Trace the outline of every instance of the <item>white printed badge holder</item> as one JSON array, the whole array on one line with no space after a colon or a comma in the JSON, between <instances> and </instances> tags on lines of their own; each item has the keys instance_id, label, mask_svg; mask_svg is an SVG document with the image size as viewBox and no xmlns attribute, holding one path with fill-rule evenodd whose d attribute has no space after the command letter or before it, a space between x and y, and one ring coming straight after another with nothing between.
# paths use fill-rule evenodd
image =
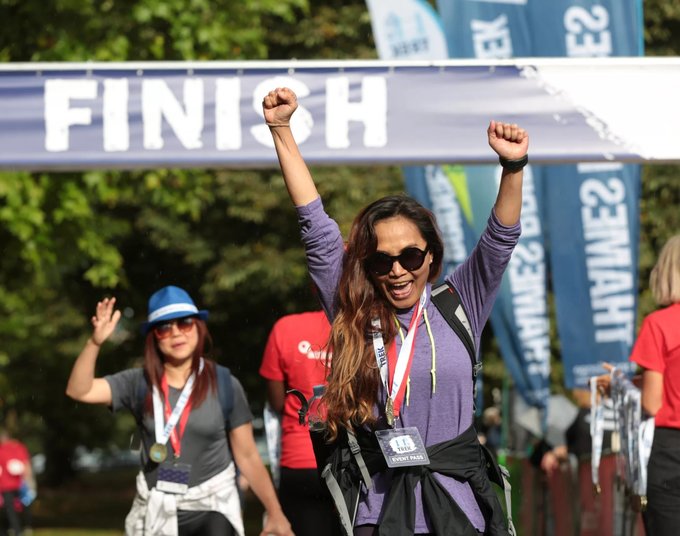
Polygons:
<instances>
[{"instance_id":1,"label":"white printed badge holder","mask_svg":"<svg viewBox=\"0 0 680 536\"><path fill-rule=\"evenodd\" d=\"M393 468L407 466L425 465L429 464L429 458L419 433L416 427L407 427L382 430L375 431L381 449L386 460L388 467Z\"/></svg>"},{"instance_id":2,"label":"white printed badge holder","mask_svg":"<svg viewBox=\"0 0 680 536\"><path fill-rule=\"evenodd\" d=\"M159 491L176 494L182 494L186 493L189 487L189 479L191 471L191 465L174 461L163 462L158 469L158 475L156 487Z\"/></svg>"}]
</instances>

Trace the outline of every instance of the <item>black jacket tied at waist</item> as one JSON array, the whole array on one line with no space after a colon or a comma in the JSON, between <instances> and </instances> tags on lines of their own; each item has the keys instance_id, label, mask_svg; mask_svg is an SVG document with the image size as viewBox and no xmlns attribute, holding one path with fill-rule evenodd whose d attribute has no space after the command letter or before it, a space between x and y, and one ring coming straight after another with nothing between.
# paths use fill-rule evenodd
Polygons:
<instances>
[{"instance_id":1,"label":"black jacket tied at waist","mask_svg":"<svg viewBox=\"0 0 680 536\"><path fill-rule=\"evenodd\" d=\"M508 535L502 509L487 473L489 460L480 447L475 429L471 427L454 439L433 445L426 448L430 461L429 465L404 467L395 470L389 494L383 507L379 530L379 536L406 536L414 534L415 514L415 501L414 490L417 483L421 483L423 503L435 533L441 536L448 535L477 536L478 532L473 526L464 512L435 478L433 472L468 482L476 498L486 522L485 534L494 535Z\"/></svg>"},{"instance_id":2,"label":"black jacket tied at waist","mask_svg":"<svg viewBox=\"0 0 680 536\"><path fill-rule=\"evenodd\" d=\"M486 523L485 534L493 536L505 536L509 534L501 505L491 485L491 479L503 488L503 480L498 466L486 449L479 444L475 429L471 426L456 438L426 448L430 461L429 465L402 467L393 470L391 487L383 505L379 529L379 536L412 536L415 529L415 489L417 482L421 483L423 503L436 535L441 536L479 536L466 515L435 478L433 473L438 473L468 482L476 498ZM338 487L344 500L343 507L353 523L362 482L361 473L346 441L339 441L331 447L322 444L320 437L312 434L319 471L328 485ZM373 432L358 429L356 439L361 448L361 454L370 475L381 472L387 468L384 457ZM339 494L333 495L336 501Z\"/></svg>"}]
</instances>

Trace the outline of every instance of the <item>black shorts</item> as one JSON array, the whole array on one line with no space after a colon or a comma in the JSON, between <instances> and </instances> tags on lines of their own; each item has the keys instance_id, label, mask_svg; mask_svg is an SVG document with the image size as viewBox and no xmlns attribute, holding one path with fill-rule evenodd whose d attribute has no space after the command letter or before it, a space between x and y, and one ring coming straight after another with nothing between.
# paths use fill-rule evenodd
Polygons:
<instances>
[{"instance_id":1,"label":"black shorts","mask_svg":"<svg viewBox=\"0 0 680 536\"><path fill-rule=\"evenodd\" d=\"M221 513L213 511L178 511L178 532L179 536L234 536L235 532L228 520Z\"/></svg>"}]
</instances>

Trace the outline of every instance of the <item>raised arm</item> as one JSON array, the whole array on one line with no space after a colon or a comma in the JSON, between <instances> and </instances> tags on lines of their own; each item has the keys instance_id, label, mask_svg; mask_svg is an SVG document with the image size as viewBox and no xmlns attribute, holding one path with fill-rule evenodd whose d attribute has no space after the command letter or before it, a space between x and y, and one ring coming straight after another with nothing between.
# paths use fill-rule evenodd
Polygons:
<instances>
[{"instance_id":1,"label":"raised arm","mask_svg":"<svg viewBox=\"0 0 680 536\"><path fill-rule=\"evenodd\" d=\"M527 155L529 138L526 131L514 124L491 121L487 131L489 145L499 155L503 168L500 185L495 205L496 216L504 226L512 226L519 221L521 211L522 197L523 166L521 160Z\"/></svg>"},{"instance_id":2,"label":"raised arm","mask_svg":"<svg viewBox=\"0 0 680 536\"><path fill-rule=\"evenodd\" d=\"M66 390L67 395L77 401L95 404L111 404L112 396L109 384L104 378L95 378L95 367L100 347L114 330L120 318L120 311L114 310L115 298L105 299L97 303L96 314L92 318L93 332L75 362L69 378Z\"/></svg>"},{"instance_id":3,"label":"raised arm","mask_svg":"<svg viewBox=\"0 0 680 536\"><path fill-rule=\"evenodd\" d=\"M291 118L298 105L295 93L287 88L276 88L268 93L263 100L263 110L266 123L270 128L283 177L290 196L295 206L304 206L316 199L319 195L309 170L300 152L291 130L290 123Z\"/></svg>"}]
</instances>

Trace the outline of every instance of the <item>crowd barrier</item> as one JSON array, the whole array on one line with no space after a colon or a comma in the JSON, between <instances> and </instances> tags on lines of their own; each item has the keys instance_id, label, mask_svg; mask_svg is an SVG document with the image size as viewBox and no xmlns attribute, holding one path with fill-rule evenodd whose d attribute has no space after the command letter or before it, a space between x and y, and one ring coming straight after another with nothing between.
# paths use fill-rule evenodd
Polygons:
<instances>
[{"instance_id":1,"label":"crowd barrier","mask_svg":"<svg viewBox=\"0 0 680 536\"><path fill-rule=\"evenodd\" d=\"M604 455L601 460L600 469L601 493L595 493L591 477L591 466L589 460L581 460L575 470L569 465L564 465L549 477L541 470L532 466L526 458L509 458L506 463L510 471L513 499L513 515L518 535L525 536L645 536L641 513L635 511L616 475L616 460L614 455Z\"/></svg>"}]
</instances>

